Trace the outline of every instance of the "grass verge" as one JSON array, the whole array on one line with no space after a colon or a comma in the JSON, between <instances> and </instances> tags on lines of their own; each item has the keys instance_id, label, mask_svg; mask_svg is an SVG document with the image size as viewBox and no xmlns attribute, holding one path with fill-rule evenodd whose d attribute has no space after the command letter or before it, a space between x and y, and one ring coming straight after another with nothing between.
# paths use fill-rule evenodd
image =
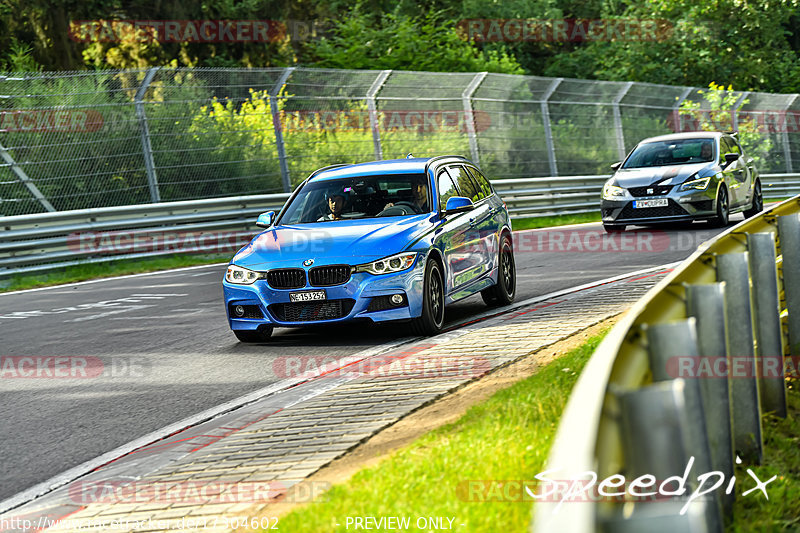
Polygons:
<instances>
[{"instance_id":1,"label":"grass verge","mask_svg":"<svg viewBox=\"0 0 800 533\"><path fill-rule=\"evenodd\" d=\"M735 474L737 481L737 498L734 507L732 524L726 529L730 532L740 533L756 531L800 531L800 435L800 381L790 381L787 390L788 416L784 419L769 415L765 416L762 422L762 429L764 436L764 456L762 465L750 468L763 483L773 476L778 476L765 487L770 500L764 497L762 492L757 490L743 497L742 493L754 487L756 483L747 472L747 465L738 465Z\"/></svg>"},{"instance_id":2,"label":"grass verge","mask_svg":"<svg viewBox=\"0 0 800 533\"><path fill-rule=\"evenodd\" d=\"M512 226L514 230L520 230L541 228L583 223L600 222L601 218L600 212L565 215L518 219L513 219Z\"/></svg>"},{"instance_id":3,"label":"grass verge","mask_svg":"<svg viewBox=\"0 0 800 533\"><path fill-rule=\"evenodd\" d=\"M226 262L230 259L231 254L215 254L207 255L185 254L177 254L155 258L132 260L122 260L97 263L88 263L65 267L54 271L22 275L0 280L0 292L4 292L70 283L88 280L178 268L199 265Z\"/></svg>"},{"instance_id":4,"label":"grass verge","mask_svg":"<svg viewBox=\"0 0 800 533\"><path fill-rule=\"evenodd\" d=\"M326 501L298 508L280 519L280 528L289 531L342 531L346 529L346 516L389 516L410 517L414 529L417 517L454 517L451 528L469 531L525 531L530 521L532 502L482 502L466 501L464 487L469 480L528 480L543 470L564 407L578 375L605 333L590 338L581 346L541 368L537 373L496 393L487 400L472 407L457 421L434 430L372 467L359 471L347 482L333 487L326 495Z\"/></svg>"}]
</instances>

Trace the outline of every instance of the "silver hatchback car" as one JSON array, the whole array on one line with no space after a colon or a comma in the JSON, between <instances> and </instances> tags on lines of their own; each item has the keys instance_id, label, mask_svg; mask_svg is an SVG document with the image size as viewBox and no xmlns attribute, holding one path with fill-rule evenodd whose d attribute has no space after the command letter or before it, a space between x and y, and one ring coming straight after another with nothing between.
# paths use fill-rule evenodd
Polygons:
<instances>
[{"instance_id":1,"label":"silver hatchback car","mask_svg":"<svg viewBox=\"0 0 800 533\"><path fill-rule=\"evenodd\" d=\"M764 209L760 178L752 159L745 154L734 133L710 132L689 132L649 138L640 142L622 162L611 165L615 172L603 187L601 206L602 222L607 232L623 231L627 225L645 225L706 220L717 226L727 226L730 214L743 212L748 218Z\"/></svg>"}]
</instances>

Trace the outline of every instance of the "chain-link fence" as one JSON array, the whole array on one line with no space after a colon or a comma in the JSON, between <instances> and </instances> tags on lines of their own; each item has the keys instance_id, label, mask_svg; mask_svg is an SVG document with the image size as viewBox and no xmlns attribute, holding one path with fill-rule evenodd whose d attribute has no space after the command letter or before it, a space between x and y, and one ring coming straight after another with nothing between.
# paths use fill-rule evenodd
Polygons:
<instances>
[{"instance_id":1,"label":"chain-link fence","mask_svg":"<svg viewBox=\"0 0 800 533\"><path fill-rule=\"evenodd\" d=\"M697 128L696 118L677 113L683 100L699 101L701 111L711 107L697 88L492 74L337 70L297 68L245 69L152 69L140 70L58 73L10 73L0 76L0 214L7 215L176 200L258 194L288 191L314 170L328 164L414 156L462 154L479 163L493 179L598 174L608 174L608 164L621 159L643 137ZM800 163L800 102L794 94L737 93L733 121L754 120L764 141L756 154L761 172L792 172Z\"/></svg>"}]
</instances>

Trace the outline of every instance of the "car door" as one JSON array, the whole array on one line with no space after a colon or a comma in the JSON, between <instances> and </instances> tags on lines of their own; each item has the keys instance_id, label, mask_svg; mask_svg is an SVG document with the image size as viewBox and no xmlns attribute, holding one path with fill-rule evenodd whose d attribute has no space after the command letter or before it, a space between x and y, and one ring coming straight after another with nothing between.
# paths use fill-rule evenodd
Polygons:
<instances>
[{"instance_id":1,"label":"car door","mask_svg":"<svg viewBox=\"0 0 800 533\"><path fill-rule=\"evenodd\" d=\"M448 294L456 288L468 282L468 275L469 264L464 260L469 254L468 246L469 242L467 233L470 229L470 212L464 212L444 217L441 229L436 230L441 234L436 238L440 243L446 265ZM441 168L436 175L436 182L440 214L444 216L446 203L449 198L462 195L445 167Z\"/></svg>"},{"instance_id":2,"label":"car door","mask_svg":"<svg viewBox=\"0 0 800 533\"><path fill-rule=\"evenodd\" d=\"M485 195L478 183L472 176L463 164L448 165L448 171L459 190L461 196L469 198L475 204L475 208L468 213L469 227L466 234L468 247L468 254L462 259L467 264L462 266L464 271L464 282L467 283L481 276L492 268L493 258L487 244L487 233L491 232L491 209Z\"/></svg>"},{"instance_id":3,"label":"car door","mask_svg":"<svg viewBox=\"0 0 800 533\"><path fill-rule=\"evenodd\" d=\"M730 207L733 208L742 205L746 202L748 189L747 184L747 174L745 162L741 156L741 150L734 140L724 135L721 139L721 165L725 165L725 154L732 153L739 155L738 159L726 167L724 171L728 185Z\"/></svg>"},{"instance_id":4,"label":"car door","mask_svg":"<svg viewBox=\"0 0 800 533\"><path fill-rule=\"evenodd\" d=\"M742 185L739 189L741 193L741 204L749 207L752 196L752 188L755 177L752 171L752 161L745 152L741 145L735 137L731 137L730 141L734 150L740 155L739 161L737 163L741 169Z\"/></svg>"},{"instance_id":5,"label":"car door","mask_svg":"<svg viewBox=\"0 0 800 533\"><path fill-rule=\"evenodd\" d=\"M481 240L484 247L488 269L494 268L499 255L499 230L503 224L502 212L503 208L502 201L496 196L487 179L477 168L467 165L465 165L477 186L481 192L481 208L485 208L486 214L481 220L478 225Z\"/></svg>"}]
</instances>

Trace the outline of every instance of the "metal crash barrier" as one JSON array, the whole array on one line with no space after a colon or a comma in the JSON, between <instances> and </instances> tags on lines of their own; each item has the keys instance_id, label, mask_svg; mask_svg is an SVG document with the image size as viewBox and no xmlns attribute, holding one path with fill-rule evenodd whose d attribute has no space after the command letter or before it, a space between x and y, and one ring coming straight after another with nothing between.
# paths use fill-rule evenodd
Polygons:
<instances>
[{"instance_id":1,"label":"metal crash barrier","mask_svg":"<svg viewBox=\"0 0 800 533\"><path fill-rule=\"evenodd\" d=\"M753 465L762 462L764 446L761 421L766 412L786 417L785 362L800 351L800 197L795 197L731 228L702 245L640 300L608 334L587 364L570 397L547 463L548 480L579 480L548 497L541 491L537 493L532 532L719 532L730 517L734 500L754 484L753 479L734 479L734 464ZM653 497L631 497L653 491ZM625 491L625 496L606 496Z\"/></svg>"},{"instance_id":2,"label":"metal crash barrier","mask_svg":"<svg viewBox=\"0 0 800 533\"><path fill-rule=\"evenodd\" d=\"M169 202L0 217L0 278L26 273L41 272L83 263L157 256L183 252L196 253L232 253L247 242L256 231L254 221L260 212L279 209L289 197L288 193ZM512 218L520 218L598 212L602 185L611 176L571 176L491 181L493 186L505 201ZM783 196L800 188L800 174L762 175L764 198L769 199Z\"/></svg>"}]
</instances>

